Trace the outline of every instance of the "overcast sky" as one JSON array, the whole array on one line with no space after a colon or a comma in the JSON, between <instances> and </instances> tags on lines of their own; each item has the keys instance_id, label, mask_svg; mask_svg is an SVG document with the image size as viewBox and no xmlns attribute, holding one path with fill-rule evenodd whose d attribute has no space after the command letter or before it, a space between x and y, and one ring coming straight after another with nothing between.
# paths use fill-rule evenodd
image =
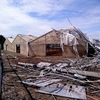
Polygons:
<instances>
[{"instance_id":1,"label":"overcast sky","mask_svg":"<svg viewBox=\"0 0 100 100\"><path fill-rule=\"evenodd\" d=\"M0 0L0 34L6 37L14 37L18 34L24 34L38 36L42 35L49 31L53 28L57 29L66 28L71 26L68 20L69 18L71 22L76 28L78 28L92 38L100 39L100 0Z\"/></svg>"}]
</instances>

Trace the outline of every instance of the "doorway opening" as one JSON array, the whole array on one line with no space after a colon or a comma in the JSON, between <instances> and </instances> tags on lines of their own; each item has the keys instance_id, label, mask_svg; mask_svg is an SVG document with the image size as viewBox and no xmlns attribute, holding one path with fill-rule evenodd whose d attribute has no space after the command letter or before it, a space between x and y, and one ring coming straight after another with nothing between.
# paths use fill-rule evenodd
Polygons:
<instances>
[{"instance_id":1,"label":"doorway opening","mask_svg":"<svg viewBox=\"0 0 100 100\"><path fill-rule=\"evenodd\" d=\"M16 53L20 53L20 44L16 44Z\"/></svg>"}]
</instances>

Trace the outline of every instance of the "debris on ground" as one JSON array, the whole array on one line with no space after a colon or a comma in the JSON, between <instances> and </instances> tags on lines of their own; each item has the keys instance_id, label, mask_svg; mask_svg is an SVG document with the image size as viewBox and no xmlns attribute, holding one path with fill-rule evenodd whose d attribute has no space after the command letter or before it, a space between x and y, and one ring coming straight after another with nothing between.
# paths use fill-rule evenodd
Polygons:
<instances>
[{"instance_id":1,"label":"debris on ground","mask_svg":"<svg viewBox=\"0 0 100 100\"><path fill-rule=\"evenodd\" d=\"M17 55L7 53L9 54L6 54L2 53L3 62L4 64L3 79L2 92L2 96L3 100L32 100L33 97L33 100L74 100L78 99L85 100L100 100L100 59L97 57L87 57L71 59L58 57L53 58L51 57L44 58L36 57L27 58Z\"/></svg>"}]
</instances>

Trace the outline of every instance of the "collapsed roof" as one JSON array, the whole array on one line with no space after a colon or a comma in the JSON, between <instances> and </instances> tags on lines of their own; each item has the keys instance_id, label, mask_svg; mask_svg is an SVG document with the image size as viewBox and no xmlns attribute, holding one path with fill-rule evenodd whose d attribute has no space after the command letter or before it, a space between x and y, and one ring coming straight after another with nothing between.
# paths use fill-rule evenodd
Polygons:
<instances>
[{"instance_id":1,"label":"collapsed roof","mask_svg":"<svg viewBox=\"0 0 100 100\"><path fill-rule=\"evenodd\" d=\"M73 49L76 55L79 56L77 48L77 45L80 44L79 40L80 41L82 41L86 43L86 44L85 48L84 45L81 43L81 46L82 44L85 49L87 54L87 56L93 55L92 56L95 54L97 54L97 52L98 52L94 46L89 40L87 36L79 29L78 29L73 26L72 27L65 29L55 30L55 29L53 30L57 32L56 33L60 36L61 43L60 43L63 53L64 51L64 46L63 48L64 45L73 46ZM92 49L89 49L90 48Z\"/></svg>"}]
</instances>

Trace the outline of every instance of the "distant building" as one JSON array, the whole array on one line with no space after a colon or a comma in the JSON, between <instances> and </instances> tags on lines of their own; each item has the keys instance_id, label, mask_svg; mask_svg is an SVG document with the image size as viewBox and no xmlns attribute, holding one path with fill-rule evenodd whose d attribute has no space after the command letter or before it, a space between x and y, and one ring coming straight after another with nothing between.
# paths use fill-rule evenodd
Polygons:
<instances>
[{"instance_id":1,"label":"distant building","mask_svg":"<svg viewBox=\"0 0 100 100\"><path fill-rule=\"evenodd\" d=\"M100 46L100 41L97 39L93 39L93 44L97 46Z\"/></svg>"},{"instance_id":2,"label":"distant building","mask_svg":"<svg viewBox=\"0 0 100 100\"><path fill-rule=\"evenodd\" d=\"M13 52L12 47L12 43L14 39L15 38L10 37L8 39L7 37L4 43L4 50Z\"/></svg>"},{"instance_id":3,"label":"distant building","mask_svg":"<svg viewBox=\"0 0 100 100\"><path fill-rule=\"evenodd\" d=\"M23 55L28 56L29 54L29 47L28 43L33 40L37 38L36 37L31 35L25 35L19 34L14 38L16 39L11 38L7 38L4 44L4 48L5 46L4 50L11 51L12 52L19 53Z\"/></svg>"}]
</instances>

